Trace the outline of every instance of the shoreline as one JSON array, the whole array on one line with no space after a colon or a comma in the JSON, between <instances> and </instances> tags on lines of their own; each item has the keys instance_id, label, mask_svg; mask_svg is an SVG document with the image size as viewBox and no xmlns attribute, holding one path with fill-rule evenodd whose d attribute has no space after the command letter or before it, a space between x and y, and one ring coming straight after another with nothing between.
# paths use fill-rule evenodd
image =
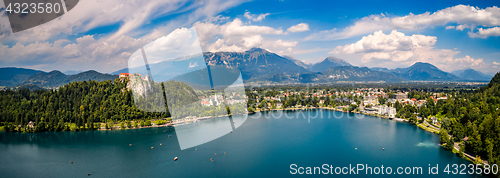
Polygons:
<instances>
[{"instance_id":1,"label":"shoreline","mask_svg":"<svg viewBox=\"0 0 500 178\"><path fill-rule=\"evenodd\" d=\"M346 113L362 114L363 115L377 117L384 119L395 120L393 121L410 123L409 121L404 119L398 118L391 118L387 116L383 116L375 115L359 112L354 112L344 111L339 109L326 107L309 107L307 108L294 108L274 109L258 110L254 112L247 112L247 115L249 115L261 112L278 111L290 111L316 109L322 109ZM151 122L155 125L129 128L128 127L122 128L119 126L113 126L118 129L111 128L107 129L100 127L96 129L90 129L84 131L104 131L117 130L138 129L151 128L168 127L170 126L175 127L175 123L171 121L165 124L157 125L153 123L155 121L162 120L166 120L170 118L166 118L162 119L151 120ZM227 115L215 116L203 117L194 119L190 119L185 121L177 122L177 124L182 123L182 125L190 124L202 120L206 120L228 116L233 115L231 114ZM424 124L416 123L415 126L420 128L426 131L439 135L439 132L428 129L425 128ZM475 159L464 153L464 156L460 157L473 162ZM454 147L451 151L457 156L458 150ZM18 132L19 133L38 133L36 132ZM49 132L66 132L64 131L46 131ZM75 131L69 130L69 132L81 132L79 131ZM444 144L439 144L440 148L444 146ZM101 126L106 123L99 123ZM486 162L488 160L482 160ZM6 131L1 131L4 132Z\"/></svg>"},{"instance_id":2,"label":"shoreline","mask_svg":"<svg viewBox=\"0 0 500 178\"><path fill-rule=\"evenodd\" d=\"M398 122L403 122L410 123L409 121L404 119L398 118L392 118L385 116L381 116L368 114L360 112L348 112L334 108L322 107L312 107L308 108L302 108L278 109L272 109L260 111L260 110L256 112L271 111L290 110L294 111L295 110L319 109L322 109L335 111L347 113L352 113L365 115L369 116L378 117L384 119L394 120ZM460 156L456 154L460 151L455 147L450 151L453 153L457 156L466 160L473 162L477 159L475 158L474 158L467 153L464 152L464 156ZM428 132L433 133L439 136L439 132L424 128L426 126L422 126L425 124L416 123L415 126ZM483 164L487 164L487 160L483 160ZM445 144L437 144L441 147L445 146L443 145Z\"/></svg>"}]
</instances>

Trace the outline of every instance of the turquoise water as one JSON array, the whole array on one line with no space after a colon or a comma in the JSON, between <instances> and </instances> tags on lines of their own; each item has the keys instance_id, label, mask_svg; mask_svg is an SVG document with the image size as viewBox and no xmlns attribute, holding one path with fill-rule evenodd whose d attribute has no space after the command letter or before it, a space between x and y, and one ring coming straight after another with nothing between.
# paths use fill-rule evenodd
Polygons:
<instances>
[{"instance_id":1,"label":"turquoise water","mask_svg":"<svg viewBox=\"0 0 500 178\"><path fill-rule=\"evenodd\" d=\"M455 177L459 175L446 175L443 171L446 164L469 164L469 162L460 158L438 146L439 137L409 124L370 116L359 115L323 110L311 110L307 111L279 111L250 115L245 123L236 130L217 139L185 150L181 150L173 127L107 131L25 133L0 133L0 177L88 177L89 172L95 177L254 177L301 176L290 174L290 164L305 167L321 167L323 163L341 167L359 164L367 164L374 167L391 166L394 173L397 167L423 167L423 175L391 175L387 177L428 177L428 166L439 164L439 174L433 177ZM379 177L388 175L366 175L364 171L360 171L361 175L333 175L343 177ZM199 122L216 123L216 118ZM179 161L173 161L173 157L178 157Z\"/></svg>"}]
</instances>

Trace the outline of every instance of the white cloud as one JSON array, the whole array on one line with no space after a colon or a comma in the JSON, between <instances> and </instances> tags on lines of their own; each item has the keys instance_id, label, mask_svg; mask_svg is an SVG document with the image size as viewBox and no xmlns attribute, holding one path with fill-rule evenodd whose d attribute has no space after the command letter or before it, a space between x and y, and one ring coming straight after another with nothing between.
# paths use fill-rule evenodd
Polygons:
<instances>
[{"instance_id":1,"label":"white cloud","mask_svg":"<svg viewBox=\"0 0 500 178\"><path fill-rule=\"evenodd\" d=\"M270 15L270 13L261 14L259 15L251 14L251 13L247 11L246 13L245 11L244 17L251 21L255 22L259 22L263 20L263 18L264 20L266 16Z\"/></svg>"},{"instance_id":2,"label":"white cloud","mask_svg":"<svg viewBox=\"0 0 500 178\"><path fill-rule=\"evenodd\" d=\"M471 67L483 67L485 64L481 58L477 59L471 58L470 56L466 55L465 57L459 58L451 59L447 61L450 64L456 65L455 66L460 68Z\"/></svg>"},{"instance_id":3,"label":"white cloud","mask_svg":"<svg viewBox=\"0 0 500 178\"><path fill-rule=\"evenodd\" d=\"M411 51L416 48L428 47L434 45L437 39L436 37L431 36L417 35L407 36L403 33L393 30L390 34L386 35L381 30L374 33L364 37L360 40L355 43L350 44L343 46L338 46L334 49L333 53L345 53L349 54L360 53L367 53L363 58L368 59L375 58L384 59L388 59L393 58L390 56L401 56L397 58L398 61L407 59L413 55L405 54L400 52L407 51ZM390 51L393 55L389 54Z\"/></svg>"},{"instance_id":4,"label":"white cloud","mask_svg":"<svg viewBox=\"0 0 500 178\"><path fill-rule=\"evenodd\" d=\"M143 47L149 64L156 63L163 61L173 60L178 58L202 54L202 50L194 28L189 29L185 28L178 28L168 35L155 40L155 41L149 43ZM133 53L129 59L128 63L128 67L131 68L144 65L144 63L141 50L138 50Z\"/></svg>"},{"instance_id":5,"label":"white cloud","mask_svg":"<svg viewBox=\"0 0 500 178\"><path fill-rule=\"evenodd\" d=\"M337 46L333 51L329 52L340 57L357 61L358 65L372 66L392 68L407 66L414 64L416 62L428 62L436 66L445 71L451 71L471 67L483 71L491 72L495 70L489 65L485 64L483 59L476 59L467 55L461 58L454 58L460 51L445 49L435 49L434 46L437 40L437 38L433 36L428 36L416 34L408 36L403 33L394 30L389 34L384 34L381 30L363 37L358 41L354 43L341 46Z\"/></svg>"},{"instance_id":6,"label":"white cloud","mask_svg":"<svg viewBox=\"0 0 500 178\"><path fill-rule=\"evenodd\" d=\"M308 24L304 23L299 23L301 24L298 24L287 29L287 31L292 33L299 32L309 31L309 27Z\"/></svg>"},{"instance_id":7,"label":"white cloud","mask_svg":"<svg viewBox=\"0 0 500 178\"><path fill-rule=\"evenodd\" d=\"M296 46L299 42L295 41L289 41L278 39L277 40L265 38L262 35L283 35L287 33L281 29L277 29L267 26L245 25L243 23L239 18L235 18L233 21L222 24L217 24L210 22L197 22L192 26L196 28L202 46L205 51L215 52L220 51L228 51L241 52L249 49L253 47L259 47L278 52L283 52L290 51L292 47Z\"/></svg>"},{"instance_id":8,"label":"white cloud","mask_svg":"<svg viewBox=\"0 0 500 178\"><path fill-rule=\"evenodd\" d=\"M455 29L455 26L446 26L447 31L449 29Z\"/></svg>"},{"instance_id":9,"label":"white cloud","mask_svg":"<svg viewBox=\"0 0 500 178\"><path fill-rule=\"evenodd\" d=\"M477 32L469 32L469 36L473 38L486 38L492 36L500 36L500 27L494 27L492 28L488 28L486 29L480 28L479 27Z\"/></svg>"},{"instance_id":10,"label":"white cloud","mask_svg":"<svg viewBox=\"0 0 500 178\"><path fill-rule=\"evenodd\" d=\"M449 7L432 13L428 12L416 15L412 13L408 15L400 17L397 16L391 17L385 14L367 16L357 21L352 25L342 29L336 29L321 31L306 37L306 40L332 40L348 38L361 35L368 34L374 31L381 30L391 30L395 29L402 30L415 30L433 27L436 26L444 26L450 23L455 23L460 25L456 29L462 30L466 28L470 28L478 26L491 27L500 26L500 8L495 6L482 9L466 5L456 5L458 6ZM454 29L450 25L447 29Z\"/></svg>"},{"instance_id":11,"label":"white cloud","mask_svg":"<svg viewBox=\"0 0 500 178\"><path fill-rule=\"evenodd\" d=\"M493 64L494 65L500 65L500 63L494 61Z\"/></svg>"},{"instance_id":12,"label":"white cloud","mask_svg":"<svg viewBox=\"0 0 500 178\"><path fill-rule=\"evenodd\" d=\"M45 70L85 70L94 69L99 71L110 72L127 67L127 61L132 53L152 40L163 36L182 26L187 26L202 19L225 20L221 17L216 15L229 8L240 4L242 0L222 1L217 0L211 1L196 1L189 3L181 0L165 1L123 0L111 0L107 1L95 0L80 1L75 8L64 15L47 23L12 35L8 19L4 16L0 18L0 41L13 43L17 44L11 47L0 44L0 66L11 66L35 68ZM96 28L116 24L120 24L118 31L91 36L84 36L80 34ZM145 24L148 24L151 20L167 14L181 14L166 22L157 24L149 28L139 28ZM68 36L81 35L78 39L70 41L66 40Z\"/></svg>"},{"instance_id":13,"label":"white cloud","mask_svg":"<svg viewBox=\"0 0 500 178\"><path fill-rule=\"evenodd\" d=\"M0 66L21 66L49 70L60 69L60 70L73 68L84 69L93 69L100 67L99 69L112 68L116 65L126 66L126 60L130 55L130 51L134 51L148 42L136 39L126 36L122 36L111 43L105 42L99 42L95 40L93 36L84 36L75 40L76 42L64 45L60 45L68 40L58 40L53 43L45 42L41 43L37 42L26 45L18 43L10 48L6 45L0 45L0 55L2 56L2 60L0 60Z\"/></svg>"},{"instance_id":14,"label":"white cloud","mask_svg":"<svg viewBox=\"0 0 500 178\"><path fill-rule=\"evenodd\" d=\"M471 28L471 26L467 25L458 25L457 27L456 25L456 30L458 30L463 31L464 29Z\"/></svg>"},{"instance_id":15,"label":"white cloud","mask_svg":"<svg viewBox=\"0 0 500 178\"><path fill-rule=\"evenodd\" d=\"M109 33L108 38L112 39L116 39L122 35L133 36L139 33L145 34L149 32L138 32L138 28L148 23L152 20L170 14L178 14L187 13L177 18L175 18L170 21L181 21L183 23L159 36L167 34L171 31L182 26L193 23L204 18L213 16L230 7L240 4L244 0L237 0L223 1L219 0L209 1L201 1L187 2L183 0L161 1L133 0L111 0L107 1L95 0L87 0L78 2L77 6L66 14L58 18L44 24L12 35L10 29L7 29L8 33L4 39L0 38L0 40L14 40L18 42L25 43L48 40L54 37L62 37L66 35L73 35L86 32L92 29L105 26L120 24L119 29L115 32ZM4 31L3 26L10 28L7 16L0 19L0 31Z\"/></svg>"},{"instance_id":16,"label":"white cloud","mask_svg":"<svg viewBox=\"0 0 500 178\"><path fill-rule=\"evenodd\" d=\"M121 25L117 32L112 35L114 39L130 32L153 18L169 13L173 13L182 9L184 3L180 0L166 1L148 1L126 0L111 0L107 1L93 0L80 1L70 12L58 18L46 23L30 29L14 34L10 34L8 38L21 42L32 42L35 40L47 40L55 36L61 36L61 34L71 35L77 33L81 33L99 27L120 23ZM200 5L195 3L187 7L192 8Z\"/></svg>"}]
</instances>

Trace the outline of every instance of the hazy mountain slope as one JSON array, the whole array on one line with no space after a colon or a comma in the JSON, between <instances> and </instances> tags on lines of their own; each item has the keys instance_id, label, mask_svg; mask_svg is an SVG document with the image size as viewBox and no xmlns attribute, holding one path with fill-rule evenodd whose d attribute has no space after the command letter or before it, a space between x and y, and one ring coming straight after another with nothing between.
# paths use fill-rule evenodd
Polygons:
<instances>
[{"instance_id":1,"label":"hazy mountain slope","mask_svg":"<svg viewBox=\"0 0 500 178\"><path fill-rule=\"evenodd\" d=\"M395 74L382 72L378 71L373 71L368 68L364 67L346 66L339 66L337 67L333 67L323 72L316 72L296 74L292 75L280 74L272 74L263 76L258 78L251 79L247 82L263 82L286 83L331 83L343 81L344 82L353 81L376 82L381 82L381 81L389 83L396 82L406 81L406 79L399 77Z\"/></svg>"},{"instance_id":2,"label":"hazy mountain slope","mask_svg":"<svg viewBox=\"0 0 500 178\"><path fill-rule=\"evenodd\" d=\"M249 50L244 52L217 52L213 53L209 52L204 54L207 64L212 65L224 65L238 68L242 74L242 78L245 80L256 77L260 77L265 75L274 74L289 74L306 73L310 71L296 64L291 60L285 58L278 55L259 48L253 48Z\"/></svg>"},{"instance_id":3,"label":"hazy mountain slope","mask_svg":"<svg viewBox=\"0 0 500 178\"><path fill-rule=\"evenodd\" d=\"M30 76L36 74L40 72L45 73L45 72L38 70L28 69L22 68L8 67L6 68L0 68L0 86L14 86L20 84Z\"/></svg>"},{"instance_id":4,"label":"hazy mountain slope","mask_svg":"<svg viewBox=\"0 0 500 178\"><path fill-rule=\"evenodd\" d=\"M467 68L468 69L464 69L451 72L453 74L461 78L461 79L473 81L490 81L493 76L490 76L482 73L473 69Z\"/></svg>"},{"instance_id":5,"label":"hazy mountain slope","mask_svg":"<svg viewBox=\"0 0 500 178\"><path fill-rule=\"evenodd\" d=\"M418 62L413 65L407 68L399 68L391 70L391 72L399 76L400 77L405 78L409 80L422 81L453 81L460 80L460 78L452 74L445 72L441 70L435 66L428 63Z\"/></svg>"},{"instance_id":6,"label":"hazy mountain slope","mask_svg":"<svg viewBox=\"0 0 500 178\"><path fill-rule=\"evenodd\" d=\"M48 73L41 72L28 77L28 78L20 84L27 85L32 84L37 85L41 87L52 88L59 87L72 82L93 80L96 81L113 80L119 77L117 75L103 74L92 70L84 72L74 75L67 75L57 70L55 70Z\"/></svg>"},{"instance_id":7,"label":"hazy mountain slope","mask_svg":"<svg viewBox=\"0 0 500 178\"><path fill-rule=\"evenodd\" d=\"M327 70L333 67L344 66L352 66L351 64L342 59L337 58L333 57L329 57L318 63L312 64L309 69L313 72L322 72Z\"/></svg>"},{"instance_id":8,"label":"hazy mountain slope","mask_svg":"<svg viewBox=\"0 0 500 178\"><path fill-rule=\"evenodd\" d=\"M312 66L310 65L312 64L308 64L303 62L299 60L294 58L291 56L283 55L285 56L281 56L292 61L299 66L300 66L307 69Z\"/></svg>"}]
</instances>

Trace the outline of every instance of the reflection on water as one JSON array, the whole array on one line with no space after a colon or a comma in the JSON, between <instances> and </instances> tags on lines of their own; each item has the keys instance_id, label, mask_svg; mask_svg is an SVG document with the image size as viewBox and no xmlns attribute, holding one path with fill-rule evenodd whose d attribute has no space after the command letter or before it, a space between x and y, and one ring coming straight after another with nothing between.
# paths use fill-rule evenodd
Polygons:
<instances>
[{"instance_id":1,"label":"reflection on water","mask_svg":"<svg viewBox=\"0 0 500 178\"><path fill-rule=\"evenodd\" d=\"M416 146L421 147L439 147L439 145L437 143L429 141L425 142L421 142L416 145Z\"/></svg>"}]
</instances>

